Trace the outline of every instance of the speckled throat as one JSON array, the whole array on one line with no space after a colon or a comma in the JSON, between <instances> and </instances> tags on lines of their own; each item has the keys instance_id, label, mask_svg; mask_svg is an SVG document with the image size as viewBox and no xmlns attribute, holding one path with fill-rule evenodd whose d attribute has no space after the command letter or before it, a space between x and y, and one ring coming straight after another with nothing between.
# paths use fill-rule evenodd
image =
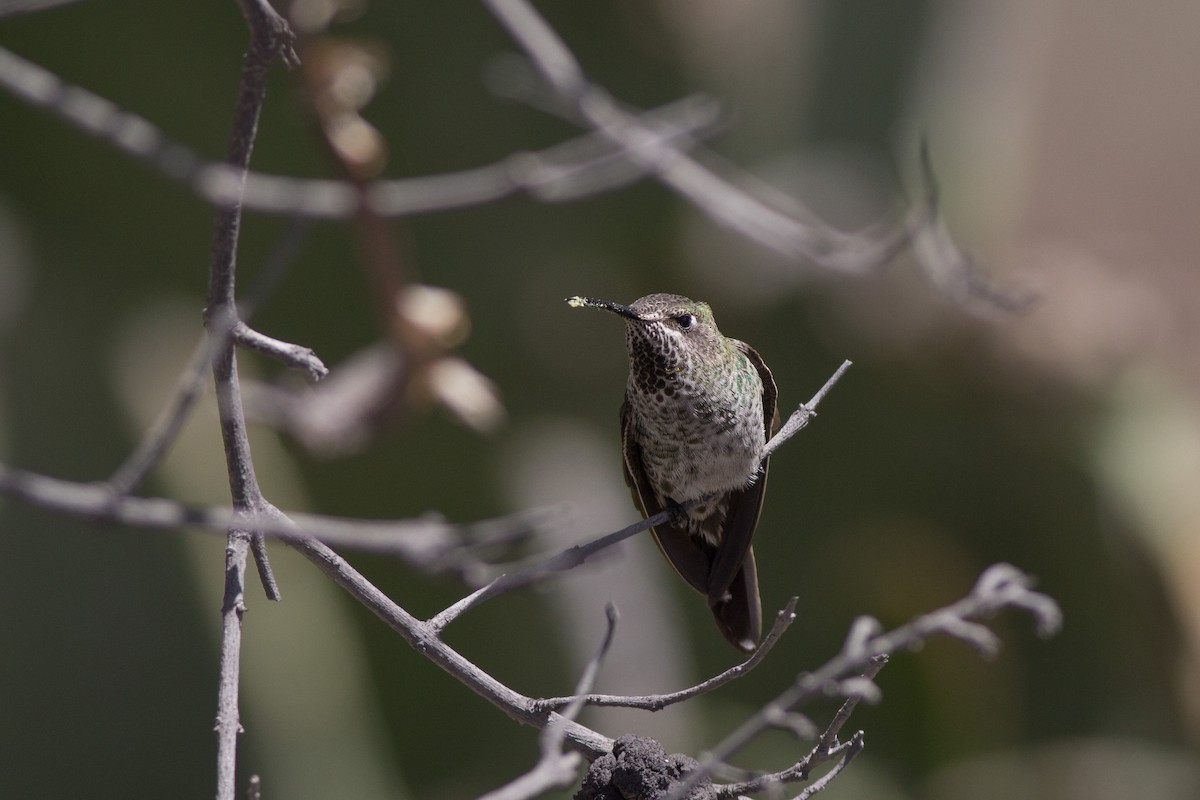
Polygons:
<instances>
[{"instance_id":1,"label":"speckled throat","mask_svg":"<svg viewBox=\"0 0 1200 800\"><path fill-rule=\"evenodd\" d=\"M758 372L737 341L720 335L708 306L674 295L651 295L631 305L638 319L627 318L627 344L630 366L626 397L632 418L628 433L641 449L646 475L661 504L669 500L680 503L715 494L714 498L688 511L687 529L714 545L718 543L726 509L726 493L746 487L757 477L764 443L763 386Z\"/></svg>"}]
</instances>

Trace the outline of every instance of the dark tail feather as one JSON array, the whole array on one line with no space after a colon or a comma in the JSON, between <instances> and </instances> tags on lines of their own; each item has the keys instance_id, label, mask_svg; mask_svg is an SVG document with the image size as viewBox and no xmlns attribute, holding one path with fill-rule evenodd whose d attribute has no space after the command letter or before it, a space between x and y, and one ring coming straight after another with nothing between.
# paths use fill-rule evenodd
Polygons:
<instances>
[{"instance_id":1,"label":"dark tail feather","mask_svg":"<svg viewBox=\"0 0 1200 800\"><path fill-rule=\"evenodd\" d=\"M753 550L747 552L741 568L729 585L728 596L716 599L710 598L709 604L718 627L727 640L743 652L750 653L756 649L761 637L762 615Z\"/></svg>"}]
</instances>

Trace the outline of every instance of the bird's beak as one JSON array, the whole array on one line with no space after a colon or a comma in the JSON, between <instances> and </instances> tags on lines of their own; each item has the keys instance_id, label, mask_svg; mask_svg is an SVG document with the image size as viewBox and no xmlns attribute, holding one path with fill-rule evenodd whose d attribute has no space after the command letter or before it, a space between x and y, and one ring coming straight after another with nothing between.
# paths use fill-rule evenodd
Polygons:
<instances>
[{"instance_id":1,"label":"bird's beak","mask_svg":"<svg viewBox=\"0 0 1200 800\"><path fill-rule=\"evenodd\" d=\"M597 299L579 296L575 296L566 299L567 304L574 308L592 307L606 310L628 319L641 321L641 319L630 307L616 303Z\"/></svg>"}]
</instances>

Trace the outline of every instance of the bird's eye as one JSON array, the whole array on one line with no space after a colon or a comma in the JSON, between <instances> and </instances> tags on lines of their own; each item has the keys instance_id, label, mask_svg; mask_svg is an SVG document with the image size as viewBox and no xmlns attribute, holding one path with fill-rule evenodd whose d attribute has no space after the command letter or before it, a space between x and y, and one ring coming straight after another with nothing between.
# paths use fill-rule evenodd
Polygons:
<instances>
[{"instance_id":1,"label":"bird's eye","mask_svg":"<svg viewBox=\"0 0 1200 800\"><path fill-rule=\"evenodd\" d=\"M689 329L696 323L696 317L691 314L683 314L674 319L681 329Z\"/></svg>"}]
</instances>

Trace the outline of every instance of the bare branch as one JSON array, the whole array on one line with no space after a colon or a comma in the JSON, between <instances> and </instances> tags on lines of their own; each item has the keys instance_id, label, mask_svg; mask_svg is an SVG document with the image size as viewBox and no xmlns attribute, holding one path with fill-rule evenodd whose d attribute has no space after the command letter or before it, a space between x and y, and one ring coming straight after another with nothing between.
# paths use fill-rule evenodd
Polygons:
<instances>
[{"instance_id":1,"label":"bare branch","mask_svg":"<svg viewBox=\"0 0 1200 800\"><path fill-rule=\"evenodd\" d=\"M899 224L879 224L859 232L845 232L825 223L799 202L705 151L684 152L675 142L653 141L637 116L619 105L603 88L591 83L566 45L527 0L482 0L521 48L559 101L552 105L539 96L536 106L602 134L629 153L630 158L716 222L785 257L801 259L836 273L859 275L873 272L891 262L908 246L931 283L960 303L978 308L1020 312L1030 308L1033 297L1009 293L992 286L975 263L954 243L938 213L938 191L927 142L923 141L919 154L922 200L912 205Z\"/></svg>"},{"instance_id":2,"label":"bare branch","mask_svg":"<svg viewBox=\"0 0 1200 800\"><path fill-rule=\"evenodd\" d=\"M593 686L600 667L610 648L619 616L616 606L609 602L605 609L608 624L604 638L596 654L587 663L575 688L575 693L560 717L552 721L544 728L540 737L541 758L532 770L499 789L482 796L479 800L528 800L552 789L566 788L575 781L583 758L576 752L565 753L563 747L565 722L575 720L585 703L585 699Z\"/></svg>"},{"instance_id":3,"label":"bare branch","mask_svg":"<svg viewBox=\"0 0 1200 800\"><path fill-rule=\"evenodd\" d=\"M581 102L584 95L590 88L580 65L573 54L557 34L532 6L521 0L484 0L484 4L522 47L538 69L557 93L566 101L574 103Z\"/></svg>"},{"instance_id":4,"label":"bare branch","mask_svg":"<svg viewBox=\"0 0 1200 800\"><path fill-rule=\"evenodd\" d=\"M824 397L840 379L845 372L853 363L846 359L807 404L802 404L792 414L781 428L765 445L762 458L766 459L785 442L805 427L816 414L816 408Z\"/></svg>"},{"instance_id":5,"label":"bare branch","mask_svg":"<svg viewBox=\"0 0 1200 800\"><path fill-rule=\"evenodd\" d=\"M276 579L270 564L269 555L266 549L266 539L262 532L257 530L252 532L250 542L250 550L260 582L263 587L265 596L270 600L278 602L281 598L281 593Z\"/></svg>"},{"instance_id":6,"label":"bare branch","mask_svg":"<svg viewBox=\"0 0 1200 800\"><path fill-rule=\"evenodd\" d=\"M238 514L257 512L264 504L254 471L242 405L233 343L225 333L236 328L236 255L241 216L240 200L266 89L267 72L277 55L290 65L297 62L287 23L263 0L239 0L251 30L251 41L243 62L226 163L238 173L237 194L233 202L218 211L214 226L205 317L211 340L222 345L213 349L211 361L233 507ZM236 774L237 738L241 728L238 707L238 689L245 564L251 538L257 540L253 548L260 578L269 598L279 599L278 589L267 560L261 534L238 524L229 530L226 559L217 720L217 800L234 800L237 792Z\"/></svg>"},{"instance_id":7,"label":"bare branch","mask_svg":"<svg viewBox=\"0 0 1200 800\"><path fill-rule=\"evenodd\" d=\"M211 351L208 335L202 335L178 378L168 401L152 425L144 434L138 445L105 482L108 490L114 494L124 495L134 491L161 460L182 429L187 417L203 390L203 378L211 361Z\"/></svg>"},{"instance_id":8,"label":"bare branch","mask_svg":"<svg viewBox=\"0 0 1200 800\"><path fill-rule=\"evenodd\" d=\"M472 575L476 564L463 552L472 548L502 546L524 538L558 513L551 509L539 509L465 525L450 524L435 514L416 519L384 520L364 520L293 512L281 513L268 504L254 513L240 513L230 507L198 507L163 498L147 498L115 494L105 484L73 482L0 466L0 492L44 508L95 520L174 531L189 526L220 533L242 524L270 537L291 541L312 536L328 544L393 556L427 572Z\"/></svg>"},{"instance_id":9,"label":"bare branch","mask_svg":"<svg viewBox=\"0 0 1200 800\"><path fill-rule=\"evenodd\" d=\"M486 6L515 40L574 116L628 151L632 159L717 222L785 256L804 259L834 271L860 274L890 261L908 242L911 234L905 225L879 238L844 233L824 224L798 218L720 175L668 142L654 141L636 116L620 108L602 88L590 83L563 41L526 0L483 0Z\"/></svg>"},{"instance_id":10,"label":"bare branch","mask_svg":"<svg viewBox=\"0 0 1200 800\"><path fill-rule=\"evenodd\" d=\"M747 674L762 662L795 619L795 608L798 598L793 597L777 615L775 623L757 649L743 662L694 686L675 692L641 696L629 696L598 694L590 694L582 698L587 705L636 708L652 711L658 711L668 706L709 692ZM536 702L536 708L558 709L579 698L571 697L545 698Z\"/></svg>"},{"instance_id":11,"label":"bare branch","mask_svg":"<svg viewBox=\"0 0 1200 800\"><path fill-rule=\"evenodd\" d=\"M861 731L845 743L839 742L838 736L861 699L870 699L861 689L867 685L875 689L874 678L888 661L888 656L882 655L872 658L859 677L859 691L850 693L810 752L796 764L777 773L760 776L752 780L720 787L720 792L727 796L757 793L776 785L807 780L812 770L821 764L843 753L858 739L857 749L861 749ZM769 722L774 722L771 717L782 710L771 702L763 711ZM836 775L849 759L844 757L841 763L830 772ZM829 773L810 787L811 791L819 783L827 783Z\"/></svg>"},{"instance_id":12,"label":"bare branch","mask_svg":"<svg viewBox=\"0 0 1200 800\"><path fill-rule=\"evenodd\" d=\"M390 599L328 547L311 538L291 542L292 546L304 555L328 576L399 634L414 648L455 678L516 721L541 728L563 717L556 713L536 709L534 700L516 692L476 666L440 639L431 626L418 620ZM562 724L566 742L590 760L611 750L612 740L574 721L564 720Z\"/></svg>"},{"instance_id":13,"label":"bare branch","mask_svg":"<svg viewBox=\"0 0 1200 800\"><path fill-rule=\"evenodd\" d=\"M288 70L299 66L300 60L294 48L295 36L286 20L276 12L267 0L237 0L253 37L253 46L262 52L268 65L277 56Z\"/></svg>"},{"instance_id":14,"label":"bare branch","mask_svg":"<svg viewBox=\"0 0 1200 800\"><path fill-rule=\"evenodd\" d=\"M718 765L728 759L770 726L770 719L781 711L789 711L816 695L842 692L844 679L858 671L865 672L876 657L916 647L932 636L942 634L963 638L962 623L990 617L1003 608L1019 608L1033 613L1039 634L1045 636L1055 634L1061 623L1061 611L1051 597L1030 590L1032 579L1010 564L996 564L985 570L968 596L943 608L918 617L905 625L887 633L872 631L872 622L858 621L852 629L841 652L816 671L801 675L796 682L768 705L771 710L748 719L711 750L698 769L670 794L670 800L682 800L692 788L707 778ZM973 631L964 638L972 646L977 643Z\"/></svg>"},{"instance_id":15,"label":"bare branch","mask_svg":"<svg viewBox=\"0 0 1200 800\"><path fill-rule=\"evenodd\" d=\"M600 551L669 519L669 512L663 512L657 515L634 523L620 530L581 544L572 546L547 559L538 561L516 572L500 575L485 586L458 601L430 619L428 624L438 633L466 611L502 593L528 585L578 566Z\"/></svg>"},{"instance_id":16,"label":"bare branch","mask_svg":"<svg viewBox=\"0 0 1200 800\"><path fill-rule=\"evenodd\" d=\"M237 738L242 731L238 699L238 689L240 670L240 638L242 617L245 611L244 592L246 560L250 537L245 531L231 531L228 537L225 562L225 586L221 611L222 627L219 668L217 713L214 727L218 742L217 765L217 800L232 799L236 793Z\"/></svg>"},{"instance_id":17,"label":"bare branch","mask_svg":"<svg viewBox=\"0 0 1200 800\"><path fill-rule=\"evenodd\" d=\"M857 731L849 741L840 746L840 752L842 752L842 758L836 765L796 796L795 800L806 800L825 788L844 770L849 763L864 748L864 737L862 731Z\"/></svg>"},{"instance_id":18,"label":"bare branch","mask_svg":"<svg viewBox=\"0 0 1200 800\"><path fill-rule=\"evenodd\" d=\"M364 207L381 216L394 217L449 210L488 203L522 192L542 202L564 202L623 187L645 176L647 172L603 135L590 133L540 151L515 153L490 165L444 174L369 182L364 189L349 181L298 178L249 172L243 174L223 164L207 163L190 148L172 141L152 123L83 88L66 83L49 71L0 47L0 86L32 105L48 109L80 129L151 165L170 179L186 183L196 194L219 207L239 202L245 210L310 218L343 219L355 216ZM720 117L719 105L705 98L693 97L667 104L640 117L653 142L676 142L678 147L688 148L697 137L710 135Z\"/></svg>"},{"instance_id":19,"label":"bare branch","mask_svg":"<svg viewBox=\"0 0 1200 800\"><path fill-rule=\"evenodd\" d=\"M233 338L238 345L251 349L269 356L292 368L306 371L313 380L320 380L328 374L328 370L312 349L272 338L252 329L240 320L233 328Z\"/></svg>"},{"instance_id":20,"label":"bare branch","mask_svg":"<svg viewBox=\"0 0 1200 800\"><path fill-rule=\"evenodd\" d=\"M938 213L938 189L925 141L920 150L921 201L913 205L901 224L881 225L859 232L843 232L821 221L799 203L706 152L691 153L697 134L710 133L717 113L715 104L684 100L656 112L638 114L621 108L603 89L589 82L561 39L525 0L494 0L488 6L523 49L559 101L554 111L595 132L539 153L517 153L491 165L441 175L357 184L348 181L302 179L240 172L203 161L193 150L171 141L153 124L80 87L68 85L48 71L0 47L0 85L31 104L47 108L86 131L147 162L216 205L240 204L251 210L311 217L349 218L366 209L381 216L400 216L479 205L521 192L545 202L561 202L613 189L652 174L719 223L774 251L843 274L865 274L885 265L909 246L932 284L969 307L1019 312L1032 306L1032 295L1006 292L991 286L975 262L954 243ZM294 54L271 13L266 44L289 58ZM262 0L244 0L247 18L262 16ZM662 114L682 108L677 117Z\"/></svg>"}]
</instances>

